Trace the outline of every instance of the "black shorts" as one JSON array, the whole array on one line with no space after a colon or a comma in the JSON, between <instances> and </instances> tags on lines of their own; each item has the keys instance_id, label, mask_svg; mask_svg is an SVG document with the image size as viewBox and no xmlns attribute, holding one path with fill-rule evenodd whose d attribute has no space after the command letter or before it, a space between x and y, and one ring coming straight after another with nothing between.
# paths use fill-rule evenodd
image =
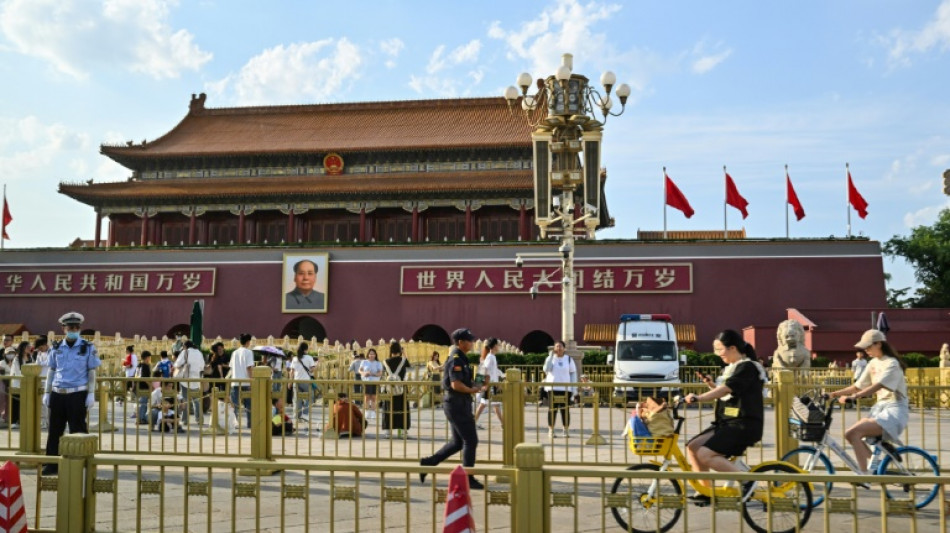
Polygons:
<instances>
[{"instance_id":1,"label":"black shorts","mask_svg":"<svg viewBox=\"0 0 950 533\"><path fill-rule=\"evenodd\" d=\"M364 385L364 393L370 395L375 395L376 393L377 386L375 385L370 385L366 384L368 385Z\"/></svg>"},{"instance_id":2,"label":"black shorts","mask_svg":"<svg viewBox=\"0 0 950 533\"><path fill-rule=\"evenodd\" d=\"M717 453L727 457L735 457L742 456L747 448L755 444L759 439L751 442L748 436L749 432L742 425L712 425L694 438L698 438L711 432L714 434L706 442L704 446Z\"/></svg>"}]
</instances>

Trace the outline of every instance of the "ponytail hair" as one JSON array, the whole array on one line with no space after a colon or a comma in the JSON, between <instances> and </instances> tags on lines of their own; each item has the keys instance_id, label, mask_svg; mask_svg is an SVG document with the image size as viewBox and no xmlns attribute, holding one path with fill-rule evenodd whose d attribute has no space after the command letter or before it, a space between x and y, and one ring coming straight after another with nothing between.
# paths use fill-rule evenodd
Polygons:
<instances>
[{"instance_id":1,"label":"ponytail hair","mask_svg":"<svg viewBox=\"0 0 950 533\"><path fill-rule=\"evenodd\" d=\"M890 357L897 359L902 371L902 372L906 371L908 365L902 356L897 352L895 348L886 341L880 341L881 349L883 354Z\"/></svg>"},{"instance_id":2,"label":"ponytail hair","mask_svg":"<svg viewBox=\"0 0 950 533\"><path fill-rule=\"evenodd\" d=\"M727 329L722 331L716 336L716 340L718 340L726 347L734 346L744 357L753 361L758 361L758 358L754 349L754 347L743 339L741 334L734 330Z\"/></svg>"}]
</instances>

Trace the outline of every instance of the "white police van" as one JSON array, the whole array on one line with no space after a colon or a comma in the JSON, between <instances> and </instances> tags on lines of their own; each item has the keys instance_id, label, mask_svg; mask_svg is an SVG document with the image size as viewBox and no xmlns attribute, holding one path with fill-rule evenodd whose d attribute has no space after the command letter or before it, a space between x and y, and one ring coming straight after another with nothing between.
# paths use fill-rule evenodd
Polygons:
<instances>
[{"instance_id":1,"label":"white police van","mask_svg":"<svg viewBox=\"0 0 950 533\"><path fill-rule=\"evenodd\" d=\"M657 387L647 387L617 386L614 392L619 395L625 393L628 398L643 396L660 396L671 397L680 391L663 384L678 384L680 380L680 365L685 362L685 356L680 356L671 316L667 314L623 314L620 318L615 349L613 354L608 355L607 363L613 365L614 383L618 385L628 385L634 383L656 383Z\"/></svg>"}]
</instances>

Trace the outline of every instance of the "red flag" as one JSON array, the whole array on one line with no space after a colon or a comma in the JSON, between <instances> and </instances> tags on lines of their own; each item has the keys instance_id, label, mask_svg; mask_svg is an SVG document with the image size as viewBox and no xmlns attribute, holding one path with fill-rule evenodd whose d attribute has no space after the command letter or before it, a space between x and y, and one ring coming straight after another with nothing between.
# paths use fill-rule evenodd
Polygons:
<instances>
[{"instance_id":1,"label":"red flag","mask_svg":"<svg viewBox=\"0 0 950 533\"><path fill-rule=\"evenodd\" d=\"M4 202L2 224L2 238L5 240L11 240L6 231L7 225L12 222L13 218L10 212L8 204L6 198L4 198Z\"/></svg>"},{"instance_id":2,"label":"red flag","mask_svg":"<svg viewBox=\"0 0 950 533\"><path fill-rule=\"evenodd\" d=\"M847 171L848 187L848 197L850 205L856 210L861 219L865 219L868 213L867 210L868 204L866 201L853 184L850 172L850 170Z\"/></svg>"},{"instance_id":3,"label":"red flag","mask_svg":"<svg viewBox=\"0 0 950 533\"><path fill-rule=\"evenodd\" d=\"M693 217L694 211L687 199L666 173L664 173L665 181L665 186L666 204L683 212L687 219Z\"/></svg>"},{"instance_id":4,"label":"red flag","mask_svg":"<svg viewBox=\"0 0 950 533\"><path fill-rule=\"evenodd\" d=\"M730 175L726 172L725 176L726 180L726 203L740 211L744 220L748 215L747 207L748 205L748 201L740 195L734 182Z\"/></svg>"},{"instance_id":5,"label":"red flag","mask_svg":"<svg viewBox=\"0 0 950 533\"><path fill-rule=\"evenodd\" d=\"M798 221L805 217L805 211L794 189L787 172L786 171L787 191L787 203L791 205Z\"/></svg>"}]
</instances>

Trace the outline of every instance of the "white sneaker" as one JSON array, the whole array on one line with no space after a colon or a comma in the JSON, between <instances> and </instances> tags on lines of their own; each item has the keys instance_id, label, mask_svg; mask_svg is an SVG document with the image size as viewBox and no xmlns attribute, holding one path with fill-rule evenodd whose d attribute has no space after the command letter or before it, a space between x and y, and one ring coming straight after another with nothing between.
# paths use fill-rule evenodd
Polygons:
<instances>
[{"instance_id":1,"label":"white sneaker","mask_svg":"<svg viewBox=\"0 0 950 533\"><path fill-rule=\"evenodd\" d=\"M554 430L553 428L549 428L548 433L548 437L549 439L553 439L554 437Z\"/></svg>"},{"instance_id":2,"label":"white sneaker","mask_svg":"<svg viewBox=\"0 0 950 533\"><path fill-rule=\"evenodd\" d=\"M480 430L483 430L487 428L482 424L476 424L476 428Z\"/></svg>"},{"instance_id":3,"label":"white sneaker","mask_svg":"<svg viewBox=\"0 0 950 533\"><path fill-rule=\"evenodd\" d=\"M567 430L562 430L559 434L558 436L562 438L566 438L569 436Z\"/></svg>"}]
</instances>

